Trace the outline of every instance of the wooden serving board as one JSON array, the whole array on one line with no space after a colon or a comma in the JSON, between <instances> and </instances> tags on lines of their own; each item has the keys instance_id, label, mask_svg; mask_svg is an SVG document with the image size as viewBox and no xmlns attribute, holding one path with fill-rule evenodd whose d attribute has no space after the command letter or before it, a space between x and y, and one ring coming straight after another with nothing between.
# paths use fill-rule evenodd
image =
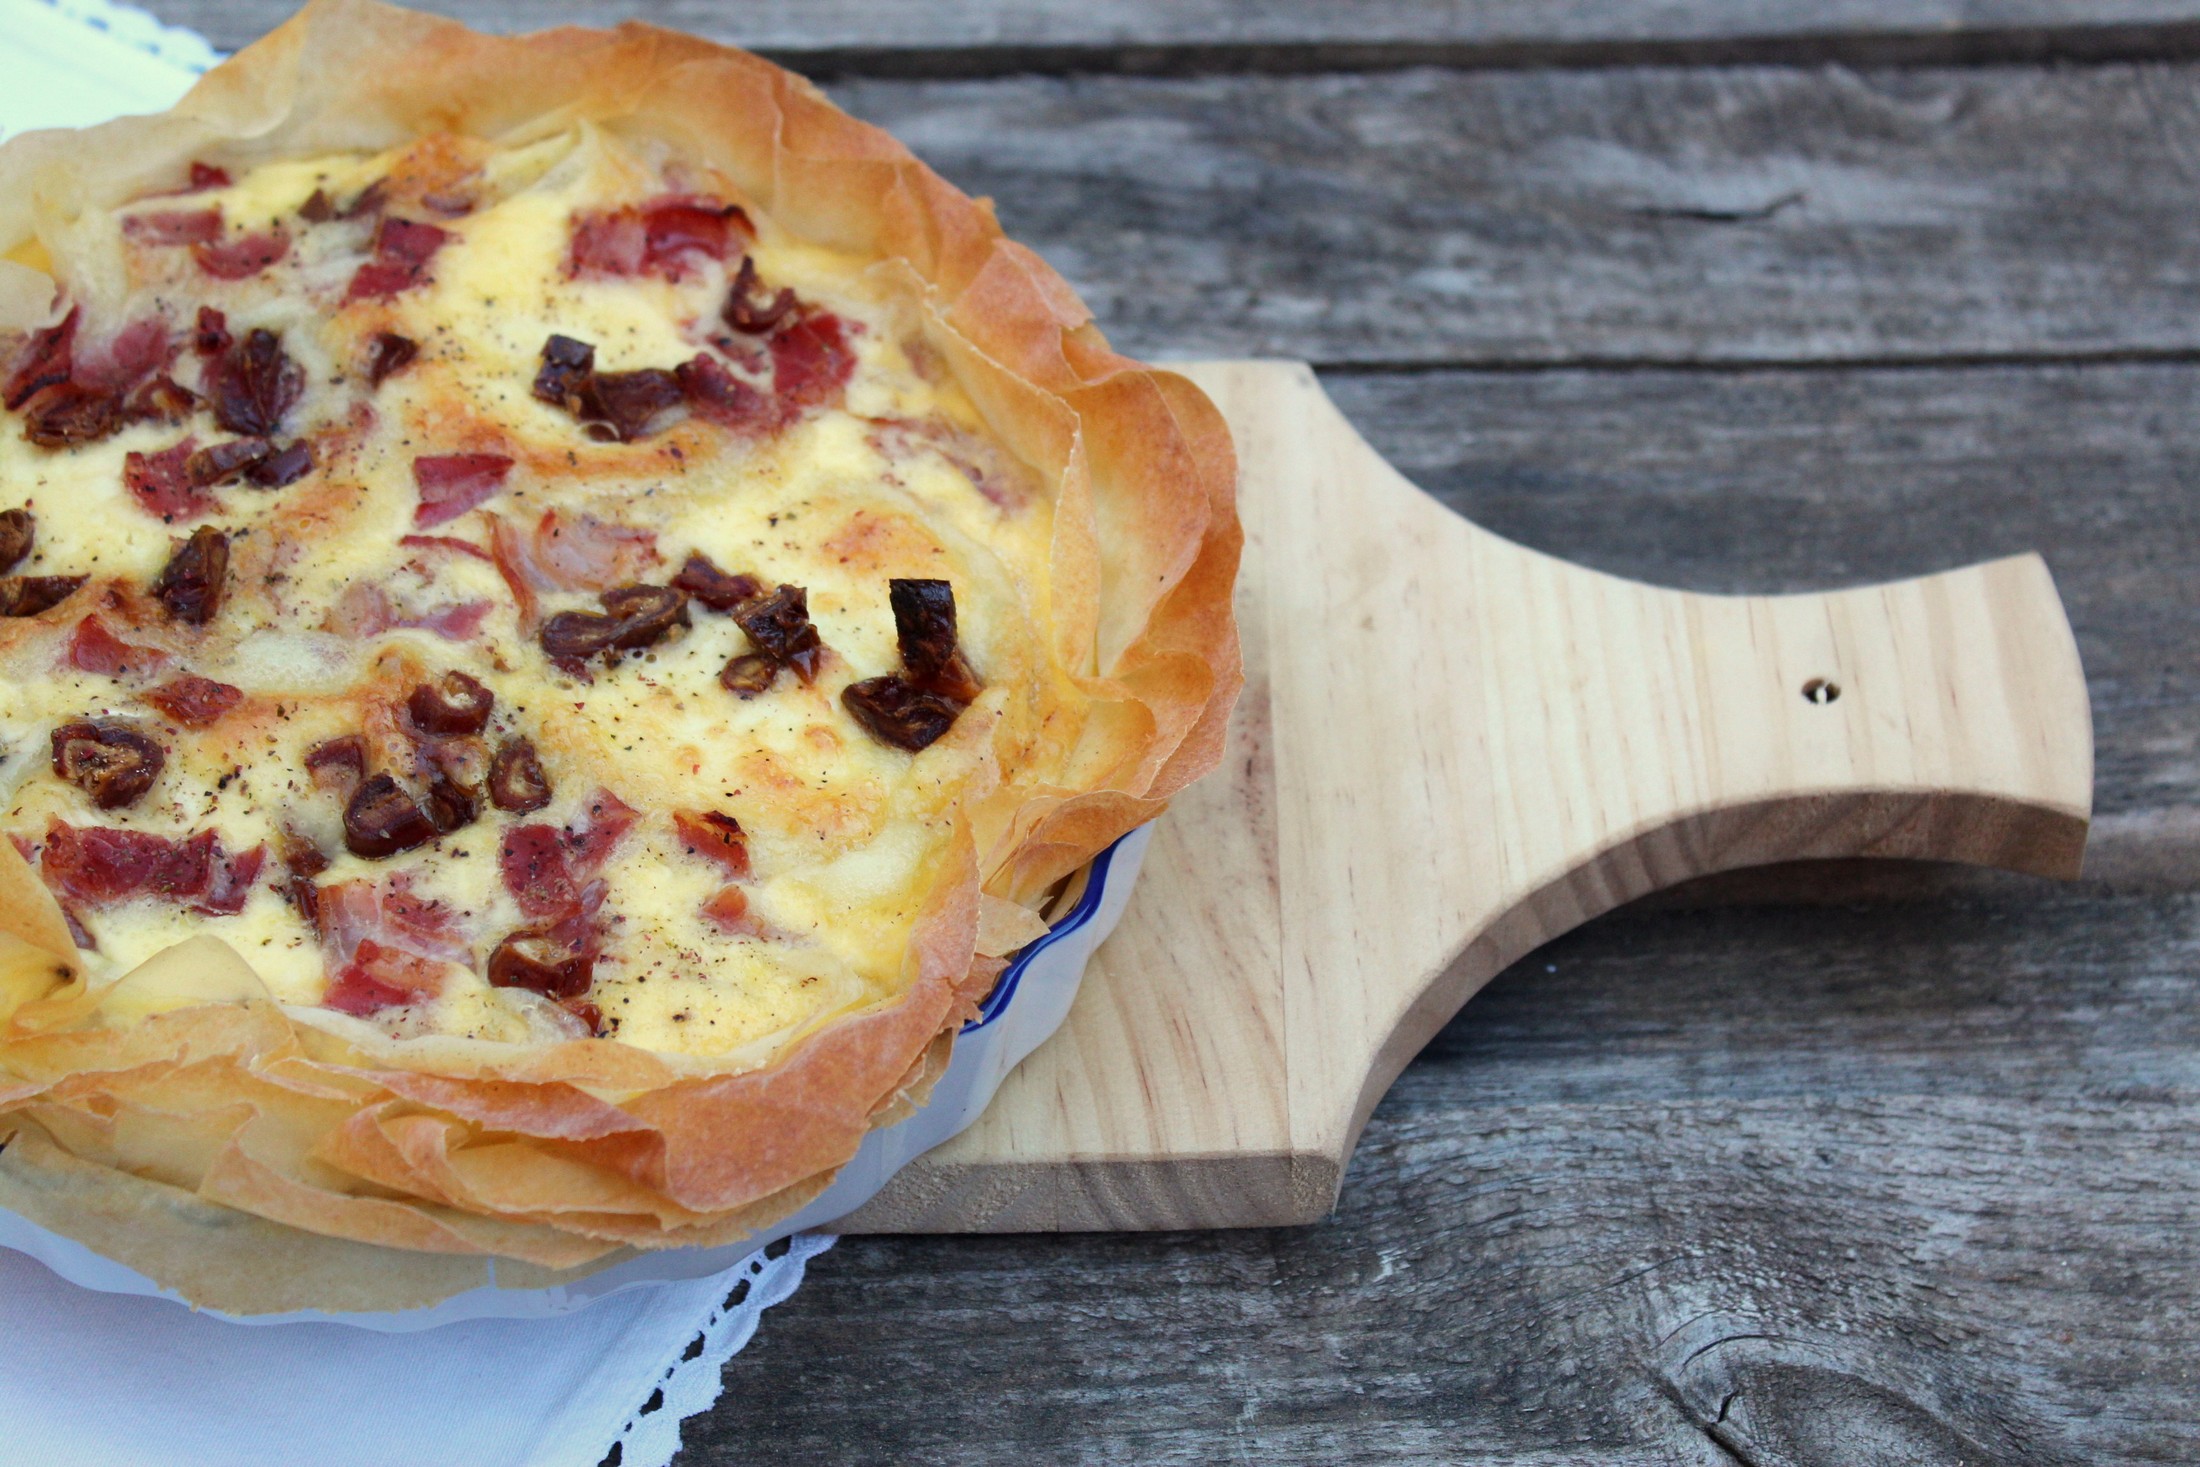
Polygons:
<instances>
[{"instance_id":1,"label":"wooden serving board","mask_svg":"<svg viewBox=\"0 0 2200 1467\"><path fill-rule=\"evenodd\" d=\"M1306 1223L1328 1212L1366 1116L1408 1060L1491 976L1540 943L1626 900L1704 873L1781 860L1870 855L1965 861L2057 876L2077 874L2092 804L2091 716L2075 644L2045 564L2034 554L1905 582L1818 595L1750 598L1681 594L1582 569L1510 543L1452 514L1403 479L1356 434L1301 364L1234 361L1186 368L1228 416L1238 445L1247 547L1238 598L1248 677L1225 766L1178 801L1161 823L1124 923L1096 955L1065 1027L1015 1072L974 1127L903 1171L845 1230L907 1232L1196 1228Z\"/></svg>"}]
</instances>

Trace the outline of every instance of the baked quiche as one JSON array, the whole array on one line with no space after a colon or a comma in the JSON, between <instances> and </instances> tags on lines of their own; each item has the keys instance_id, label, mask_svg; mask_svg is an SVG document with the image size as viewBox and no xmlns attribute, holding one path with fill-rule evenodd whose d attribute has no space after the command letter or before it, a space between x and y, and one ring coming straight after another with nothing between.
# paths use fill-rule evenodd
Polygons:
<instances>
[{"instance_id":1,"label":"baked quiche","mask_svg":"<svg viewBox=\"0 0 2200 1467\"><path fill-rule=\"evenodd\" d=\"M1215 410L1185 381L1112 354L1067 286L971 200L797 78L749 55L641 26L493 39L417 14L351 1L317 5L208 76L172 113L0 146L0 1153L0 1202L199 1299L236 1309L422 1301L480 1281L491 1257L569 1271L631 1248L734 1241L814 1196L874 1126L918 1103L965 1019L1061 881L1216 762L1239 671L1229 601L1238 547L1231 450Z\"/></svg>"}]
</instances>

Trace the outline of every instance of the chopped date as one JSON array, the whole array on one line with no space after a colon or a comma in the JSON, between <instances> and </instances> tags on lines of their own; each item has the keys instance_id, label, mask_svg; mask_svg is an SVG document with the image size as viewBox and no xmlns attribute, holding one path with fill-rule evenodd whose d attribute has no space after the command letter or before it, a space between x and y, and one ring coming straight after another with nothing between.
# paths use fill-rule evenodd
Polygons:
<instances>
[{"instance_id":1,"label":"chopped date","mask_svg":"<svg viewBox=\"0 0 2200 1467\"><path fill-rule=\"evenodd\" d=\"M552 798L552 788L533 744L523 737L514 737L501 743L492 759L488 781L489 799L494 808L510 813L529 813L547 806Z\"/></svg>"},{"instance_id":2,"label":"chopped date","mask_svg":"<svg viewBox=\"0 0 2200 1467\"><path fill-rule=\"evenodd\" d=\"M533 384L533 393L538 399L576 413L581 410L582 395L593 372L594 346L566 336L554 334L547 338L541 354L543 364Z\"/></svg>"},{"instance_id":3,"label":"chopped date","mask_svg":"<svg viewBox=\"0 0 2200 1467\"><path fill-rule=\"evenodd\" d=\"M272 445L265 438L245 437L218 443L189 454L184 464L185 476L192 485L204 488L232 482L244 476L246 471L264 462L273 452Z\"/></svg>"},{"instance_id":4,"label":"chopped date","mask_svg":"<svg viewBox=\"0 0 2200 1467\"><path fill-rule=\"evenodd\" d=\"M81 318L81 307L73 307L59 324L33 332L0 394L0 404L12 411L21 409L30 398L47 388L68 382L72 372L74 338Z\"/></svg>"},{"instance_id":5,"label":"chopped date","mask_svg":"<svg viewBox=\"0 0 2200 1467\"><path fill-rule=\"evenodd\" d=\"M762 584L754 577L744 573L727 573L701 552L692 552L671 584L710 610L729 613L762 593Z\"/></svg>"},{"instance_id":6,"label":"chopped date","mask_svg":"<svg viewBox=\"0 0 2200 1467\"><path fill-rule=\"evenodd\" d=\"M0 513L0 573L10 571L29 555L35 541L35 516L28 508L15 508Z\"/></svg>"},{"instance_id":7,"label":"chopped date","mask_svg":"<svg viewBox=\"0 0 2200 1467\"><path fill-rule=\"evenodd\" d=\"M304 439L297 439L248 467L245 473L246 481L261 489L283 488L305 477L314 468L314 456L310 443Z\"/></svg>"},{"instance_id":8,"label":"chopped date","mask_svg":"<svg viewBox=\"0 0 2200 1467\"><path fill-rule=\"evenodd\" d=\"M206 726L215 722L232 710L243 700L242 689L194 674L186 674L147 692L146 700L175 722L192 727Z\"/></svg>"},{"instance_id":9,"label":"chopped date","mask_svg":"<svg viewBox=\"0 0 2200 1467\"><path fill-rule=\"evenodd\" d=\"M158 743L129 724L118 720L79 720L56 728L51 737L53 771L85 792L97 809L115 809L131 804L151 788L163 769L166 755Z\"/></svg>"},{"instance_id":10,"label":"chopped date","mask_svg":"<svg viewBox=\"0 0 2200 1467\"><path fill-rule=\"evenodd\" d=\"M761 653L751 652L734 656L721 671L719 681L727 690L745 699L761 694L772 686L780 670L778 664Z\"/></svg>"},{"instance_id":11,"label":"chopped date","mask_svg":"<svg viewBox=\"0 0 2200 1467\"><path fill-rule=\"evenodd\" d=\"M744 256L721 315L729 327L744 334L762 335L771 331L797 309L798 301L793 289L783 288L768 299L763 298L761 282L752 257Z\"/></svg>"},{"instance_id":12,"label":"chopped date","mask_svg":"<svg viewBox=\"0 0 2200 1467\"><path fill-rule=\"evenodd\" d=\"M121 393L95 390L67 381L40 391L29 403L24 412L24 433L27 440L46 449L58 449L99 441L117 431L123 425L124 403Z\"/></svg>"},{"instance_id":13,"label":"chopped date","mask_svg":"<svg viewBox=\"0 0 2200 1467\"><path fill-rule=\"evenodd\" d=\"M416 359L419 349L416 341L395 332L380 331L370 340L366 368L370 388L378 388L389 377L406 367Z\"/></svg>"},{"instance_id":14,"label":"chopped date","mask_svg":"<svg viewBox=\"0 0 2200 1467\"><path fill-rule=\"evenodd\" d=\"M228 350L234 342L227 328L225 313L213 307L203 306L197 310L191 341L193 349L200 356L214 356Z\"/></svg>"},{"instance_id":15,"label":"chopped date","mask_svg":"<svg viewBox=\"0 0 2200 1467\"><path fill-rule=\"evenodd\" d=\"M503 939L490 955L487 967L488 982L498 988L523 988L557 999L578 998L590 989L597 954L585 947L544 931L522 930Z\"/></svg>"},{"instance_id":16,"label":"chopped date","mask_svg":"<svg viewBox=\"0 0 2200 1467\"><path fill-rule=\"evenodd\" d=\"M448 834L473 822L479 814L480 802L476 791L461 782L439 764L429 770L422 805L431 824L437 834Z\"/></svg>"},{"instance_id":17,"label":"chopped date","mask_svg":"<svg viewBox=\"0 0 2200 1467\"><path fill-rule=\"evenodd\" d=\"M636 651L655 644L675 628L689 625L685 594L670 587L633 585L600 592L605 613L562 612L546 621L539 635L540 646L554 663L575 673L591 658L621 651Z\"/></svg>"},{"instance_id":18,"label":"chopped date","mask_svg":"<svg viewBox=\"0 0 2200 1467\"><path fill-rule=\"evenodd\" d=\"M486 726L494 706L494 695L486 686L466 673L452 670L433 683L424 682L415 686L409 696L407 706L413 722L427 734L448 736L477 734Z\"/></svg>"},{"instance_id":19,"label":"chopped date","mask_svg":"<svg viewBox=\"0 0 2200 1467\"><path fill-rule=\"evenodd\" d=\"M359 785L346 804L343 821L346 849L366 859L382 859L428 843L438 836L438 827L413 796L388 773L377 773Z\"/></svg>"},{"instance_id":20,"label":"chopped date","mask_svg":"<svg viewBox=\"0 0 2200 1467\"><path fill-rule=\"evenodd\" d=\"M306 380L303 368L289 357L276 333L257 327L206 366L206 386L218 425L238 435L271 438L280 433L285 418L302 396Z\"/></svg>"},{"instance_id":21,"label":"chopped date","mask_svg":"<svg viewBox=\"0 0 2200 1467\"><path fill-rule=\"evenodd\" d=\"M752 600L733 613L736 622L748 636L758 652L777 665L793 669L804 684L813 682L822 664L825 648L807 612L806 589L783 583L767 596Z\"/></svg>"},{"instance_id":22,"label":"chopped date","mask_svg":"<svg viewBox=\"0 0 2200 1467\"><path fill-rule=\"evenodd\" d=\"M228 537L211 526L201 526L174 553L151 588L173 619L189 624L204 625L216 615L222 602L228 566Z\"/></svg>"},{"instance_id":23,"label":"chopped date","mask_svg":"<svg viewBox=\"0 0 2200 1467\"><path fill-rule=\"evenodd\" d=\"M750 859L744 831L734 817L717 811L695 813L680 811L674 813L675 830L684 849L720 865L736 878L750 876Z\"/></svg>"},{"instance_id":24,"label":"chopped date","mask_svg":"<svg viewBox=\"0 0 2200 1467\"><path fill-rule=\"evenodd\" d=\"M921 690L899 675L890 674L853 683L842 692L844 706L868 732L884 743L916 753L928 747L949 731L962 709L960 705L937 694Z\"/></svg>"},{"instance_id":25,"label":"chopped date","mask_svg":"<svg viewBox=\"0 0 2200 1467\"><path fill-rule=\"evenodd\" d=\"M0 579L0 617L26 617L38 615L61 604L85 584L88 577L87 576L11 577Z\"/></svg>"},{"instance_id":26,"label":"chopped date","mask_svg":"<svg viewBox=\"0 0 2200 1467\"><path fill-rule=\"evenodd\" d=\"M652 368L616 373L595 373L582 419L591 437L607 441L630 442L645 435L663 416L682 404L685 398L675 372Z\"/></svg>"},{"instance_id":27,"label":"chopped date","mask_svg":"<svg viewBox=\"0 0 2200 1467\"><path fill-rule=\"evenodd\" d=\"M889 581L890 602L895 617L900 654L910 680L922 688L965 706L983 690L957 646L957 616L952 586L945 580L896 578Z\"/></svg>"}]
</instances>

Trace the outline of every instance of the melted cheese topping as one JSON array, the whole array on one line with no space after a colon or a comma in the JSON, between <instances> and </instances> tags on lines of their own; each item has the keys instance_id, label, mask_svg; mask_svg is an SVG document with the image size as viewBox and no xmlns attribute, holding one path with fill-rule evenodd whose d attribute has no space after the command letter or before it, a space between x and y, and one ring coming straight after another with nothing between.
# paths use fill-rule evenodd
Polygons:
<instances>
[{"instance_id":1,"label":"melted cheese topping","mask_svg":"<svg viewBox=\"0 0 2200 1467\"><path fill-rule=\"evenodd\" d=\"M129 311L79 328L78 355L128 322L156 315L182 340L202 305L223 311L231 335L273 330L307 382L284 428L315 443L316 471L280 490L224 484L211 517L166 524L126 487L126 456L224 439L203 411L185 426L141 422L100 441L54 450L0 434L0 510L24 504L37 516L37 552L17 573L95 578L57 612L0 624L0 831L37 847L53 820L181 837L212 829L229 853L309 842L331 861L319 884L402 882L441 911L467 955L441 962L437 991L368 1015L384 1032L520 1040L572 1027L531 991L491 986L484 965L498 939L531 925L500 878L499 841L515 823L581 824L592 792L606 788L641 815L607 861L591 1002L616 1038L659 1052L761 1060L793 1033L901 990L910 932L961 802L994 758L1032 748L1066 674L1053 663L1029 587L1043 586L1053 524L1035 475L1001 449L929 349L912 311L866 264L786 237L726 183L586 128L510 151L439 137L387 155L274 162L197 196L142 201L109 220L133 279ZM741 434L693 418L627 443L602 443L530 389L552 333L593 343L599 372L671 367L705 353L768 392L769 365L719 318L745 241L736 233L723 261L686 254L675 271L604 276L568 270L576 218L678 192L743 204L758 233L747 243L765 298L782 288L841 321L856 362L843 392L772 434ZM416 533L490 544L488 514L524 534L549 510L653 534L639 579L663 585L693 551L769 586L799 585L830 657L813 687L784 670L767 693L743 700L719 686L720 669L752 646L731 617L691 605L691 626L641 654L573 678L549 663L498 565L464 552L399 544ZM517 817L492 810L431 844L382 861L345 853L340 798L313 785L304 755L321 741L366 730L375 767L388 767L405 690L453 668L477 677L497 698L486 740L531 738L556 793L548 809ZM210 916L157 896L69 906L115 975L198 933L223 937L296 1012L337 1028L353 1021L319 1008L343 958L280 892L273 859L240 913ZM915 756L879 741L844 709L844 687L900 668L889 578L945 578L956 593L962 651L987 685L946 738ZM106 812L49 767L52 729L87 716L123 718L158 739L169 761L151 792ZM343 205L380 181L391 213L448 231L421 283L385 299L343 300L372 247L374 218L301 220L313 194ZM280 227L290 240L285 260L243 281L211 279L182 246L146 242L129 216L220 207L227 236ZM146 594L182 535L202 522L231 536L228 599L205 631L170 625ZM449 523L416 530L415 457L487 451L516 461L489 501ZM681 846L670 816L678 810L731 814L748 836L748 931L729 932L702 914L729 874ZM144 694L181 671L234 685L246 700L210 727L188 729L160 716ZM158 672L110 676L72 666L68 639L88 611L125 641L169 653ZM375 388L362 365L379 331L410 337L419 357ZM483 605L472 636L374 624ZM542 592L540 615L599 608L586 587ZM156 984L124 1007L131 1018L168 1006ZM187 349L169 370L203 392L198 359Z\"/></svg>"}]
</instances>

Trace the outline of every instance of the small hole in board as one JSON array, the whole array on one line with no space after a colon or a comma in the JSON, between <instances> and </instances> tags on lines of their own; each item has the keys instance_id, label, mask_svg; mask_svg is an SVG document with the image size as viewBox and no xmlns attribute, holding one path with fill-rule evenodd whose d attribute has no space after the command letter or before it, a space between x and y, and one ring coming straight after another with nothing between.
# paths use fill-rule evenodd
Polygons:
<instances>
[{"instance_id":1,"label":"small hole in board","mask_svg":"<svg viewBox=\"0 0 2200 1467\"><path fill-rule=\"evenodd\" d=\"M1814 677L1803 684L1801 691L1806 701L1820 705L1829 704L1837 700L1842 693L1838 684L1828 679Z\"/></svg>"}]
</instances>

